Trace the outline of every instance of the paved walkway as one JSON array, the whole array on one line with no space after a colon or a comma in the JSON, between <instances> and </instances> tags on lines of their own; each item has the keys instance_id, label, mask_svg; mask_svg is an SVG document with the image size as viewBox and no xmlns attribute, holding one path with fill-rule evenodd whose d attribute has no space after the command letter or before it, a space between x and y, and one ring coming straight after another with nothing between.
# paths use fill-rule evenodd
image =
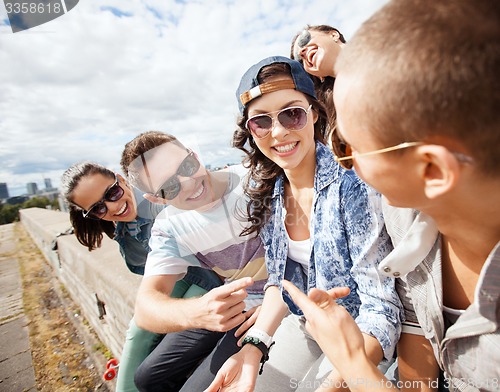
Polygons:
<instances>
[{"instance_id":1,"label":"paved walkway","mask_svg":"<svg viewBox=\"0 0 500 392\"><path fill-rule=\"evenodd\" d=\"M16 255L16 244L14 240L14 224L0 225L0 392L37 392L35 385L35 376L33 367L28 334L27 321L23 311L21 280L18 261Z\"/></svg>"}]
</instances>

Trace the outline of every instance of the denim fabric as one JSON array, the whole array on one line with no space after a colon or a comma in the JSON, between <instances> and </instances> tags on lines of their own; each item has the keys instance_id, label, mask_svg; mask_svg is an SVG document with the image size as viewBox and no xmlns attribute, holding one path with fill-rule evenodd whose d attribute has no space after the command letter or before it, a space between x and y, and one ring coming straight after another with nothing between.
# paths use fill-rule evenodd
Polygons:
<instances>
[{"instance_id":1,"label":"denim fabric","mask_svg":"<svg viewBox=\"0 0 500 392\"><path fill-rule=\"evenodd\" d=\"M135 222L137 223L136 234L132 236L128 229L128 225L131 222L117 222L115 231L114 240L118 242L121 255L124 259L128 268L132 273L143 275L148 252L150 251L149 240L152 226L154 221L150 219L139 218Z\"/></svg>"},{"instance_id":2,"label":"denim fabric","mask_svg":"<svg viewBox=\"0 0 500 392\"><path fill-rule=\"evenodd\" d=\"M287 258L288 252L288 242L284 224L286 213L284 206L284 175L280 176L276 182L271 204L271 217L260 233L266 252L266 264L269 275L267 286L272 285L281 287L282 278L290 280L305 293L315 287L325 290L335 287L348 286L352 292L346 297L336 301L345 307L354 318L362 331L377 338L383 349L385 358L391 360L395 346L400 334L402 317L402 307L395 289L394 279L378 273L377 267L380 262L392 249L392 244L384 225L380 195L360 180L354 172L345 170L336 163L330 149L320 143L316 143L316 167L313 205L310 221L310 228L311 253L307 275L301 270L301 266ZM293 314L303 315L285 291L283 296Z\"/></svg>"},{"instance_id":3,"label":"denim fabric","mask_svg":"<svg viewBox=\"0 0 500 392\"><path fill-rule=\"evenodd\" d=\"M217 287L221 286L224 282L214 271L198 267L188 267L188 271L182 280L183 280L191 285L196 285L207 291L209 291Z\"/></svg>"}]
</instances>

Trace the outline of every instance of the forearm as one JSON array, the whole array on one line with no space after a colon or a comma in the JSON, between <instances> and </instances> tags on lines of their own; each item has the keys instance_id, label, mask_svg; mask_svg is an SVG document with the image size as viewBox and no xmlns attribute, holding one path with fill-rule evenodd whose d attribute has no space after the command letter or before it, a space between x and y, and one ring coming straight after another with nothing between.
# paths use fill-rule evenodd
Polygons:
<instances>
[{"instance_id":1,"label":"forearm","mask_svg":"<svg viewBox=\"0 0 500 392\"><path fill-rule=\"evenodd\" d=\"M282 298L279 288L275 286L270 286L266 291L259 315L253 327L254 328L261 330L267 333L268 335L273 336L288 311L288 308ZM241 348L242 355L244 353L245 357L249 362L258 363L263 355L255 345L247 344Z\"/></svg>"},{"instance_id":2,"label":"forearm","mask_svg":"<svg viewBox=\"0 0 500 392\"><path fill-rule=\"evenodd\" d=\"M348 385L349 378L345 374L341 374L338 370L334 368L327 377L322 384L315 392L330 392L347 391L349 390ZM379 343L374 337L366 334L362 334L364 341L364 346L367 360L377 367L383 356L383 352ZM357 374L356 378L351 381L362 383L366 376L359 370L355 375ZM374 381L377 379L378 375L372 380ZM357 368L357 363L353 368ZM368 367L366 371L369 371Z\"/></svg>"},{"instance_id":3,"label":"forearm","mask_svg":"<svg viewBox=\"0 0 500 392\"><path fill-rule=\"evenodd\" d=\"M243 312L245 308L246 288L254 283L251 278L242 278L225 285L215 288L200 297L186 299L171 298L171 293L177 277L172 275L158 275L144 278L139 289L136 302L136 322L139 327L158 333L167 333L196 328L201 328L218 332L225 332L241 324L245 319Z\"/></svg>"},{"instance_id":4,"label":"forearm","mask_svg":"<svg viewBox=\"0 0 500 392\"><path fill-rule=\"evenodd\" d=\"M397 390L397 388L383 375L372 361L366 356L360 357L362 358L343 361L345 365L341 365L339 369L334 369L322 383L322 384L315 392L328 392L351 391L367 392Z\"/></svg>"},{"instance_id":5,"label":"forearm","mask_svg":"<svg viewBox=\"0 0 500 392\"><path fill-rule=\"evenodd\" d=\"M181 331L192 328L196 328L196 317L192 312L198 307L196 302L200 300L196 298L185 299L183 298L172 298L168 295L154 290L145 290L139 293L136 301L135 310L135 321L139 327L153 332L162 334Z\"/></svg>"},{"instance_id":6,"label":"forearm","mask_svg":"<svg viewBox=\"0 0 500 392\"><path fill-rule=\"evenodd\" d=\"M387 391L395 391L397 389L380 371L373 362L366 357L356 362L356 366L347 370L343 368L344 379L345 383L351 392L364 392Z\"/></svg>"},{"instance_id":7,"label":"forearm","mask_svg":"<svg viewBox=\"0 0 500 392\"><path fill-rule=\"evenodd\" d=\"M258 317L253 327L264 331L271 336L273 336L288 311L288 308L284 302L279 288L275 286L271 286L266 289L262 306Z\"/></svg>"}]
</instances>

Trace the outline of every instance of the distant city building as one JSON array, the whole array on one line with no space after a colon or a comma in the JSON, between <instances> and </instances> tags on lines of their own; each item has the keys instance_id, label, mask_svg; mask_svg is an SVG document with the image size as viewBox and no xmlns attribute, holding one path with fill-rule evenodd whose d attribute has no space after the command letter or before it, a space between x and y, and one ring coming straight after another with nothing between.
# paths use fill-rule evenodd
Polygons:
<instances>
[{"instance_id":1,"label":"distant city building","mask_svg":"<svg viewBox=\"0 0 500 392\"><path fill-rule=\"evenodd\" d=\"M52 188L49 190L39 191L36 196L37 197L45 197L49 199L51 201L57 200L59 196L59 192L57 188Z\"/></svg>"},{"instance_id":2,"label":"distant city building","mask_svg":"<svg viewBox=\"0 0 500 392\"><path fill-rule=\"evenodd\" d=\"M44 181L45 185L45 189L47 190L51 190L52 189L52 185L51 180L50 178L45 178Z\"/></svg>"},{"instance_id":3,"label":"distant city building","mask_svg":"<svg viewBox=\"0 0 500 392\"><path fill-rule=\"evenodd\" d=\"M6 201L6 203L12 205L21 204L30 199L26 196L15 196L8 198Z\"/></svg>"},{"instance_id":4,"label":"distant city building","mask_svg":"<svg viewBox=\"0 0 500 392\"><path fill-rule=\"evenodd\" d=\"M9 198L9 194L8 190L7 183L0 183L0 199L7 199Z\"/></svg>"},{"instance_id":5,"label":"distant city building","mask_svg":"<svg viewBox=\"0 0 500 392\"><path fill-rule=\"evenodd\" d=\"M35 183L27 183L27 191L28 195L33 195L37 194L38 190L37 184Z\"/></svg>"}]
</instances>

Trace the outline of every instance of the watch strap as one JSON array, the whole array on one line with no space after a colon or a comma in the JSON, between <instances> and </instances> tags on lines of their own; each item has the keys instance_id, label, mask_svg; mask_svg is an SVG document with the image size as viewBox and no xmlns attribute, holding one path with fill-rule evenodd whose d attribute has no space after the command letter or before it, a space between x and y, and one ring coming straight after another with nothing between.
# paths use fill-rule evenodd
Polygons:
<instances>
[{"instance_id":1,"label":"watch strap","mask_svg":"<svg viewBox=\"0 0 500 392\"><path fill-rule=\"evenodd\" d=\"M268 361L269 357L269 353L270 347L275 343L273 342L271 343L269 347L263 342L258 338L256 338L251 336L247 336L243 339L242 343L242 347L246 344L251 344L256 347L261 351L262 355L261 360L260 359L261 366L259 371L259 375L261 375L263 371L263 367L266 361Z\"/></svg>"}]
</instances>

